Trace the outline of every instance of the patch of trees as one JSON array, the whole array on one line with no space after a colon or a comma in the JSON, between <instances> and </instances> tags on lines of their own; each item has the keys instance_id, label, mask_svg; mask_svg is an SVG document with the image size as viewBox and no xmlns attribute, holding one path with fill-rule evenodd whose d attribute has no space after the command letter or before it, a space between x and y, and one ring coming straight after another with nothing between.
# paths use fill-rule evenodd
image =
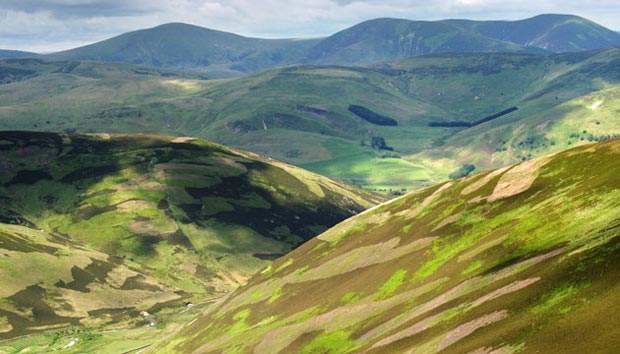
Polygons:
<instances>
[{"instance_id":1,"label":"patch of trees","mask_svg":"<svg viewBox=\"0 0 620 354\"><path fill-rule=\"evenodd\" d=\"M456 128L465 127L463 128L468 128L473 126L472 123L467 122L463 121L449 121L447 122L430 122L428 125L431 127L441 127Z\"/></svg>"},{"instance_id":2,"label":"patch of trees","mask_svg":"<svg viewBox=\"0 0 620 354\"><path fill-rule=\"evenodd\" d=\"M475 170L475 166L472 164L466 164L462 166L457 170L451 173L448 177L451 179L456 179L461 178L467 176L472 172Z\"/></svg>"},{"instance_id":3,"label":"patch of trees","mask_svg":"<svg viewBox=\"0 0 620 354\"><path fill-rule=\"evenodd\" d=\"M391 158L395 158L400 159L401 157L399 154L390 150L391 151L387 151L379 155L378 157L382 159Z\"/></svg>"},{"instance_id":4,"label":"patch of trees","mask_svg":"<svg viewBox=\"0 0 620 354\"><path fill-rule=\"evenodd\" d=\"M514 140L510 143L508 139L499 140L498 145L495 150L497 152L506 152L510 146L513 151L519 152L518 158L523 161L531 159L533 155L538 154L542 151L544 151L556 145L556 141L552 140L541 134L538 135L530 136L525 137L523 140L519 141Z\"/></svg>"},{"instance_id":5,"label":"patch of trees","mask_svg":"<svg viewBox=\"0 0 620 354\"><path fill-rule=\"evenodd\" d=\"M611 134L595 136L590 140L590 138L588 138L589 141L593 141L601 142L613 139L620 139L620 134L614 133L616 134Z\"/></svg>"},{"instance_id":6,"label":"patch of trees","mask_svg":"<svg viewBox=\"0 0 620 354\"><path fill-rule=\"evenodd\" d=\"M518 107L515 106L492 115L483 118L478 120L471 123L463 121L458 121L438 122L434 121L427 124L432 127L446 127L450 128L459 127L470 128L481 124L498 118L518 110Z\"/></svg>"},{"instance_id":7,"label":"patch of trees","mask_svg":"<svg viewBox=\"0 0 620 354\"><path fill-rule=\"evenodd\" d=\"M397 126L398 122L390 117L384 116L375 112L374 112L367 108L363 106L357 105L349 105L348 109L354 114L372 124L382 126Z\"/></svg>"},{"instance_id":8,"label":"patch of trees","mask_svg":"<svg viewBox=\"0 0 620 354\"><path fill-rule=\"evenodd\" d=\"M387 192L386 194L390 195L395 197L404 195L407 193L407 189L406 188L402 188L399 190L397 189L395 190L391 188L380 188L378 189L376 188L372 189L376 192Z\"/></svg>"},{"instance_id":9,"label":"patch of trees","mask_svg":"<svg viewBox=\"0 0 620 354\"><path fill-rule=\"evenodd\" d=\"M601 142L609 140L614 139L620 138L620 134L614 133L616 134L611 134L595 135L591 133L584 129L581 133L577 132L578 133L570 133L568 143L569 145L573 143L570 139L575 139L577 143L577 141L584 141L586 140L590 142ZM597 125L601 124L597 120Z\"/></svg>"},{"instance_id":10,"label":"patch of trees","mask_svg":"<svg viewBox=\"0 0 620 354\"><path fill-rule=\"evenodd\" d=\"M509 146L515 151L516 151L520 154L516 157L523 161L529 160L538 155L555 146L563 141L561 138L559 142L552 140L543 135L529 136L520 141L515 141L509 144L508 140L499 140L495 152L507 152ZM571 145L586 141L591 142L602 142L607 140L620 138L620 133L611 134L595 135L585 130L581 131L573 132L567 135L566 144Z\"/></svg>"},{"instance_id":11,"label":"patch of trees","mask_svg":"<svg viewBox=\"0 0 620 354\"><path fill-rule=\"evenodd\" d=\"M478 125L498 118L518 110L518 107L514 106L510 108L502 111L498 113L485 117L479 120L472 123L472 126Z\"/></svg>"},{"instance_id":12,"label":"patch of trees","mask_svg":"<svg viewBox=\"0 0 620 354\"><path fill-rule=\"evenodd\" d=\"M382 150L393 151L394 149L386 144L384 137L376 136L371 138L371 147L374 149L378 150Z\"/></svg>"}]
</instances>

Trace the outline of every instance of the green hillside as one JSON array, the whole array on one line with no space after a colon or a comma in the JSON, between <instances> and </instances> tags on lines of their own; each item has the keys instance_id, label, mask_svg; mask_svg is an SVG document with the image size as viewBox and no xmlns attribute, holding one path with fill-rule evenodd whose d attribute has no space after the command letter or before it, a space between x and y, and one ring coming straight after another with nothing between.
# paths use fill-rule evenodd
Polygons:
<instances>
[{"instance_id":1,"label":"green hillside","mask_svg":"<svg viewBox=\"0 0 620 354\"><path fill-rule=\"evenodd\" d=\"M620 324L615 304L619 301L620 186L618 182L620 141L591 144L497 170L480 173L406 195L345 221L265 268L241 288L170 338L164 338L150 353L468 353L615 353L620 345L616 330Z\"/></svg>"},{"instance_id":2,"label":"green hillside","mask_svg":"<svg viewBox=\"0 0 620 354\"><path fill-rule=\"evenodd\" d=\"M620 49L606 49L597 51L544 55L505 53L469 54L446 54L409 58L364 68L328 66L289 66L231 80L206 80L163 69L149 69L129 65L85 62L46 63L32 60L0 61L0 70L18 73L7 76L10 84L0 85L0 129L94 132L136 132L195 136L274 157L331 177L337 177L362 186L394 193L430 185L444 179L463 165L473 164L478 170L501 166L559 151L583 143L608 139L620 133L620 122L616 119L620 77ZM77 65L69 74L59 69L68 63ZM384 144L374 144L380 136Z\"/></svg>"},{"instance_id":3,"label":"green hillside","mask_svg":"<svg viewBox=\"0 0 620 354\"><path fill-rule=\"evenodd\" d=\"M181 23L171 23L151 28L127 33L90 45L42 56L49 60L85 60L127 63L207 72L210 76L225 77L238 76L284 65L299 64L346 65L363 65L413 56L437 53L526 52L572 52L620 46L620 35L591 21L576 16L564 15L542 15L519 21L469 21L465 20L419 21L384 18L366 21L324 38L310 39L268 39L250 38L224 32Z\"/></svg>"},{"instance_id":4,"label":"green hillside","mask_svg":"<svg viewBox=\"0 0 620 354\"><path fill-rule=\"evenodd\" d=\"M144 118L135 113L133 108L139 105L147 105L159 110L167 105L178 104L183 105L184 98L203 89L207 84L206 77L200 74L150 67L108 63L67 61L47 62L37 59L8 59L0 61L0 118L3 130L24 130L73 131L76 127L73 120L80 120L86 125L90 125L98 130L79 129L83 132L105 131L130 132L165 132L170 123L164 122L148 129L144 125ZM97 118L98 124L83 121ZM127 126L123 126L118 119L123 120ZM98 129L105 126L111 129Z\"/></svg>"},{"instance_id":5,"label":"green hillside","mask_svg":"<svg viewBox=\"0 0 620 354\"><path fill-rule=\"evenodd\" d=\"M620 46L620 34L593 22L577 16L548 14L517 21L482 21L450 20L445 22L476 33L499 40L506 41L525 47L534 47L554 52L573 52L598 49L614 46Z\"/></svg>"},{"instance_id":6,"label":"green hillside","mask_svg":"<svg viewBox=\"0 0 620 354\"><path fill-rule=\"evenodd\" d=\"M251 38L181 23L170 23L153 28L126 33L107 40L81 47L44 56L52 60L87 60L139 64L160 67L206 71L217 76L237 76L299 61L307 48L316 43L316 40L273 39L275 40Z\"/></svg>"},{"instance_id":7,"label":"green hillside","mask_svg":"<svg viewBox=\"0 0 620 354\"><path fill-rule=\"evenodd\" d=\"M543 67L538 67L539 78L531 90L522 90L518 101L514 104L519 110L506 116L481 125L459 131L445 140L443 146L416 155L412 160L424 160L440 158L450 158L458 164L471 163L484 168L496 167L566 149L581 144L598 141L603 141L620 136L620 122L617 118L620 94L620 49L611 49L591 53L595 55L580 58L574 54L565 54L554 56L555 63L545 62Z\"/></svg>"},{"instance_id":8,"label":"green hillside","mask_svg":"<svg viewBox=\"0 0 620 354\"><path fill-rule=\"evenodd\" d=\"M400 58L434 53L481 52L515 52L522 51L524 47L509 42L493 39L470 31L466 31L449 23L405 20L388 18L367 21L346 29L323 40L311 48L304 60L308 63L320 64L365 65Z\"/></svg>"},{"instance_id":9,"label":"green hillside","mask_svg":"<svg viewBox=\"0 0 620 354\"><path fill-rule=\"evenodd\" d=\"M23 132L0 132L0 248L2 267L0 302L0 338L69 324L76 325L104 316L120 319L138 309L159 309L167 303L198 302L222 295L242 284L260 268L340 221L379 202L381 198L295 167L252 154L230 149L203 140L144 135L77 135Z\"/></svg>"}]
</instances>

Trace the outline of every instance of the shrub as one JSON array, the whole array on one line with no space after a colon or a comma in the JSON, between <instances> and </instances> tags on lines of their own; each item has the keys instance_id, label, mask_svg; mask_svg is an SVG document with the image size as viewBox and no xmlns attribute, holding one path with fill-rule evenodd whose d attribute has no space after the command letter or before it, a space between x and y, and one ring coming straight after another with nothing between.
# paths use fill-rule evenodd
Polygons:
<instances>
[{"instance_id":1,"label":"shrub","mask_svg":"<svg viewBox=\"0 0 620 354\"><path fill-rule=\"evenodd\" d=\"M375 112L374 112L367 108L363 106L355 105L350 105L347 109L359 117L369 122L369 123L381 126L397 126L398 122L390 117L384 116Z\"/></svg>"},{"instance_id":2,"label":"shrub","mask_svg":"<svg viewBox=\"0 0 620 354\"><path fill-rule=\"evenodd\" d=\"M392 152L385 152L381 154L380 153L379 158L383 159L388 158L401 158L401 157L398 153Z\"/></svg>"},{"instance_id":3,"label":"shrub","mask_svg":"<svg viewBox=\"0 0 620 354\"><path fill-rule=\"evenodd\" d=\"M384 138L379 136L375 136L377 137L372 137L371 141L371 145L372 149L393 151L393 148L388 146L387 145Z\"/></svg>"},{"instance_id":4,"label":"shrub","mask_svg":"<svg viewBox=\"0 0 620 354\"><path fill-rule=\"evenodd\" d=\"M452 173L448 176L451 179L456 179L464 177L468 175L475 170L475 166L472 164L465 164L457 170Z\"/></svg>"},{"instance_id":5,"label":"shrub","mask_svg":"<svg viewBox=\"0 0 620 354\"><path fill-rule=\"evenodd\" d=\"M483 118L471 123L464 121L452 121L444 122L434 121L427 123L431 127L437 127L460 128L458 127L468 128L473 127L481 124L502 117L519 109L516 107L511 107L511 108L504 110L500 112Z\"/></svg>"},{"instance_id":6,"label":"shrub","mask_svg":"<svg viewBox=\"0 0 620 354\"><path fill-rule=\"evenodd\" d=\"M430 122L427 124L431 127L441 127L456 128L461 127L468 128L472 126L472 124L468 122L462 121L451 121L447 122Z\"/></svg>"}]
</instances>

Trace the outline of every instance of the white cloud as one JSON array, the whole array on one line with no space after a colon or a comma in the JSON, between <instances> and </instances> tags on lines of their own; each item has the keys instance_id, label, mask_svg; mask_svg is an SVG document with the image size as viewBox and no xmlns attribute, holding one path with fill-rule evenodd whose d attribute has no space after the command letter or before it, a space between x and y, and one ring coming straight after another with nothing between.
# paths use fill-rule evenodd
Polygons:
<instances>
[{"instance_id":1,"label":"white cloud","mask_svg":"<svg viewBox=\"0 0 620 354\"><path fill-rule=\"evenodd\" d=\"M486 0L312 0L136 0L0 0L0 48L45 51L64 49L104 39L127 31L150 27L169 22L183 22L251 36L270 37L312 37L328 35L364 20L380 17L396 17L417 20L435 20L449 18L494 19L520 19L543 13L570 13L588 18L611 28L620 29L620 2L607 0L594 1L584 0L546 1Z\"/></svg>"}]
</instances>

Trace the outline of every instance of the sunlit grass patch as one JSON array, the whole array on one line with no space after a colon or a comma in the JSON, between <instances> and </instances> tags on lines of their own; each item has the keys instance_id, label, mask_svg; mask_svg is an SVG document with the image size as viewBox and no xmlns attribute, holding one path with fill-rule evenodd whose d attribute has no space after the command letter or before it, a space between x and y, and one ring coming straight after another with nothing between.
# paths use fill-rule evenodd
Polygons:
<instances>
[{"instance_id":1,"label":"sunlit grass patch","mask_svg":"<svg viewBox=\"0 0 620 354\"><path fill-rule=\"evenodd\" d=\"M325 332L321 333L314 338L311 342L302 349L301 354L342 354L350 352L360 345L350 338L351 332L342 330L327 333Z\"/></svg>"},{"instance_id":2,"label":"sunlit grass patch","mask_svg":"<svg viewBox=\"0 0 620 354\"><path fill-rule=\"evenodd\" d=\"M539 314L547 312L551 310L559 305L569 298L573 297L577 294L582 290L590 286L586 283L580 284L576 284L566 283L562 285L545 294L539 299L538 304L530 308L530 311L535 314Z\"/></svg>"},{"instance_id":3,"label":"sunlit grass patch","mask_svg":"<svg viewBox=\"0 0 620 354\"><path fill-rule=\"evenodd\" d=\"M403 285L404 281L407 271L402 268L394 273L391 277L387 279L385 283L378 289L377 299L383 299L394 292L399 289L401 285Z\"/></svg>"}]
</instances>

